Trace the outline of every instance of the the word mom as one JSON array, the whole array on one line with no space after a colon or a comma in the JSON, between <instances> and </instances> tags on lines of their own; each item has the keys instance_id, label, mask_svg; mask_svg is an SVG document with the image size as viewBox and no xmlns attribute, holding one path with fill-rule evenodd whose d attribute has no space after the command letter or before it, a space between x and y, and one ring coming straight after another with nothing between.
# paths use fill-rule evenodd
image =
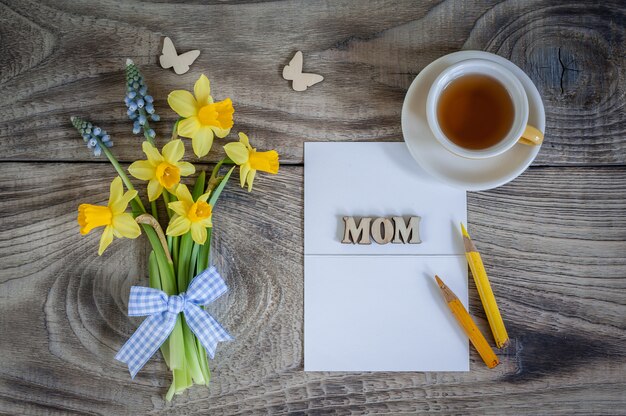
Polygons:
<instances>
[{"instance_id":1,"label":"the word mom","mask_svg":"<svg viewBox=\"0 0 626 416\"><path fill-rule=\"evenodd\" d=\"M395 216L390 219L383 217L374 218L368 217L363 217L357 225L354 217L347 217L343 217L344 225L344 231L342 243L349 244L371 244L370 236L378 244L396 243L409 244L417 244L421 243L419 232L420 216L415 216L409 217L409 221L405 222L403 217L399 216Z\"/></svg>"}]
</instances>

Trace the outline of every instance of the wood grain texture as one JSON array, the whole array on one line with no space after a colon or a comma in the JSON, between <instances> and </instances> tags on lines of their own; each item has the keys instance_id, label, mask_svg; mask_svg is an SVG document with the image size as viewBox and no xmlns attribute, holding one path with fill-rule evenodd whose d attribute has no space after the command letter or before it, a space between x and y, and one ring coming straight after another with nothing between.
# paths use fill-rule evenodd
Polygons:
<instances>
[{"instance_id":1,"label":"wood grain texture","mask_svg":"<svg viewBox=\"0 0 626 416\"><path fill-rule=\"evenodd\" d=\"M0 0L0 281L0 414L366 414L626 414L626 115L626 5L621 1L509 0L445 1L236 1L40 0ZM469 230L482 255L512 340L510 346L498 352L502 365L488 371L472 349L470 373L303 373L303 145L305 141L400 141L400 113L403 97L413 78L433 59L461 49L478 49L500 54L520 66L539 87L547 112L546 142L532 168L515 181L496 190L468 194ZM97 256L98 235L79 236L75 212L79 202L104 203L113 171L102 159L92 158L68 120L72 114L89 118L111 133L115 152L125 162L144 157L123 106L123 64L131 57L145 74L163 122L156 124L160 142L164 144L175 116L164 100L170 90L190 87L202 71L211 78L214 98L233 98L237 131L246 131L259 149L277 148L284 166L276 177L257 177L252 195L231 184L216 207L214 260L232 290L209 308L236 337L235 342L219 346L210 389L195 387L168 405L163 399L170 377L160 356L150 361L134 382L113 355L142 320L125 316L129 286L146 283L148 245L144 239L115 241L102 257ZM162 37L168 35L180 51L199 49L202 53L186 75L179 76L158 66ZM304 52L305 70L325 76L324 82L302 93L294 92L280 74L297 49ZM475 288L470 280L470 310L482 331L489 331ZM219 151L204 161L221 158Z\"/></svg>"},{"instance_id":2,"label":"wood grain texture","mask_svg":"<svg viewBox=\"0 0 626 416\"><path fill-rule=\"evenodd\" d=\"M400 113L405 92L416 74L437 57L462 49L481 49L507 57L526 71L539 88L547 109L546 142L535 165L621 164L626 161L624 105L626 90L626 5L618 0L600 2L559 0L461 1L304 1L249 2L195 1L191 3L122 1L1 0L0 13L0 158L7 160L92 160L68 122L71 115L86 116L111 133L122 160L133 161L141 155L130 139L131 127L121 103L124 94L123 69L125 58L133 58L148 79L151 93L157 98L155 106L165 122L158 123L157 133L166 140L175 117L164 100L170 90L190 87L202 71L210 77L215 98L233 97L237 130L248 132L260 148L277 148L287 163L302 163L303 141L401 140ZM303 93L295 94L280 73L297 49L305 53L306 70L324 75L326 81ZM186 75L179 76L157 64L164 35L170 36L180 50L200 49L201 55Z\"/></svg>"},{"instance_id":3,"label":"wood grain texture","mask_svg":"<svg viewBox=\"0 0 626 416\"><path fill-rule=\"evenodd\" d=\"M237 337L235 342L221 345L212 364L213 376L210 389L195 387L169 405L162 399L170 377L160 356L150 361L134 381L113 355L142 319L127 318L125 312L129 286L146 282L147 241L116 240L101 258L97 256L98 235L79 236L74 213L79 202L104 203L108 195L105 185L114 175L111 167L101 164L51 163L2 163L0 212L4 212L1 224L0 318L0 410L9 414L153 414L242 414L299 412L310 413L360 414L367 412L394 414L422 412L445 414L616 414L626 405L626 353L623 342L626 335L626 168L569 168L566 176L561 168L534 168L512 183L493 191L468 195L470 233L483 256L511 338L511 346L498 352L502 365L489 371L472 348L470 373L303 373L303 234L302 166L283 167L275 177L258 176L252 195L231 183L216 206L214 260L232 290L209 309ZM489 329L473 283L470 288L470 311L483 331Z\"/></svg>"}]
</instances>

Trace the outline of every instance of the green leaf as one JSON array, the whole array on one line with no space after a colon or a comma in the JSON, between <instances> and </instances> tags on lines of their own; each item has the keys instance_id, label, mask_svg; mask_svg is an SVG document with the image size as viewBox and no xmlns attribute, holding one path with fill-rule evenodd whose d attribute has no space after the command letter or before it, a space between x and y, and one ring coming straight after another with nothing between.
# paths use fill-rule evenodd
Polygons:
<instances>
[{"instance_id":1,"label":"green leaf","mask_svg":"<svg viewBox=\"0 0 626 416\"><path fill-rule=\"evenodd\" d=\"M161 283L157 260L155 252L151 250L149 257L148 265L149 277L149 283L150 287L156 289L161 290ZM161 345L160 349L167 366L170 367L170 352L169 343L167 340Z\"/></svg>"},{"instance_id":2,"label":"green leaf","mask_svg":"<svg viewBox=\"0 0 626 416\"><path fill-rule=\"evenodd\" d=\"M173 238L172 251L171 251L173 259L173 265L175 270L177 270L178 260L179 250L180 238L181 237L177 236Z\"/></svg>"},{"instance_id":3,"label":"green leaf","mask_svg":"<svg viewBox=\"0 0 626 416\"><path fill-rule=\"evenodd\" d=\"M159 268L159 272L161 283L161 287L164 292L169 295L177 294L176 282L172 263L168 261L164 250L158 237L155 230L150 226L145 224L140 224L151 245L155 255Z\"/></svg>"},{"instance_id":4,"label":"green leaf","mask_svg":"<svg viewBox=\"0 0 626 416\"><path fill-rule=\"evenodd\" d=\"M203 271L208 267L210 249L211 245L212 228L207 228L207 239L204 244L200 246L196 262L196 275ZM207 354L205 349L196 337L196 342L198 357L198 359L203 376L205 380L205 385L209 386L210 376L211 376L208 361Z\"/></svg>"},{"instance_id":5,"label":"green leaf","mask_svg":"<svg viewBox=\"0 0 626 416\"><path fill-rule=\"evenodd\" d=\"M235 166L233 166L224 177L220 183L216 188L211 194L209 200L209 204L213 207L215 207L217 200L219 197L223 189L227 183L232 173L235 168Z\"/></svg>"},{"instance_id":6,"label":"green leaf","mask_svg":"<svg viewBox=\"0 0 626 416\"><path fill-rule=\"evenodd\" d=\"M188 277L188 270L190 266L190 262L193 240L192 241L191 230L181 237L178 260L177 275L178 289L180 293L186 291L189 282Z\"/></svg>"},{"instance_id":7,"label":"green leaf","mask_svg":"<svg viewBox=\"0 0 626 416\"><path fill-rule=\"evenodd\" d=\"M166 401L171 401L174 395L181 393L186 389L192 386L192 382L190 377L185 364L182 369L177 369L173 370L173 380L169 390L166 396Z\"/></svg>"},{"instance_id":8,"label":"green leaf","mask_svg":"<svg viewBox=\"0 0 626 416\"><path fill-rule=\"evenodd\" d=\"M152 250L150 253L148 261L149 281L150 288L154 288L162 291L161 287L160 274L159 276L158 264L155 252Z\"/></svg>"},{"instance_id":9,"label":"green leaf","mask_svg":"<svg viewBox=\"0 0 626 416\"><path fill-rule=\"evenodd\" d=\"M198 384L205 384L205 380L198 359L198 354L195 337L186 323L184 316L183 315L182 321L185 349L185 358L187 365L187 369L192 378L193 381Z\"/></svg>"},{"instance_id":10,"label":"green leaf","mask_svg":"<svg viewBox=\"0 0 626 416\"><path fill-rule=\"evenodd\" d=\"M196 270L197 260L200 246L198 244L194 243L188 267L188 278L187 280L189 284L191 281L196 275L200 271L196 272Z\"/></svg>"},{"instance_id":11,"label":"green leaf","mask_svg":"<svg viewBox=\"0 0 626 416\"><path fill-rule=\"evenodd\" d=\"M196 201L199 196L202 195L205 186L205 182L206 172L202 170L200 174L199 174L194 186L192 193L193 200Z\"/></svg>"},{"instance_id":12,"label":"green leaf","mask_svg":"<svg viewBox=\"0 0 626 416\"><path fill-rule=\"evenodd\" d=\"M157 222L159 221L157 205L156 206L156 201L150 201L151 207L152 216L157 220Z\"/></svg>"},{"instance_id":13,"label":"green leaf","mask_svg":"<svg viewBox=\"0 0 626 416\"><path fill-rule=\"evenodd\" d=\"M169 203L175 201L175 197L168 192L167 189L163 189L163 191L161 195L165 205L167 214L169 219L173 216L173 212L169 207Z\"/></svg>"},{"instance_id":14,"label":"green leaf","mask_svg":"<svg viewBox=\"0 0 626 416\"><path fill-rule=\"evenodd\" d=\"M202 345L200 341L196 338L197 347L198 353L198 359L200 364L200 368L202 372L205 381L205 385L209 385L211 375L208 363L207 353L205 349Z\"/></svg>"},{"instance_id":15,"label":"green leaf","mask_svg":"<svg viewBox=\"0 0 626 416\"><path fill-rule=\"evenodd\" d=\"M175 325L173 330L169 337L170 349L170 368L173 370L178 370L183 369L185 361L185 351L184 338L182 326L181 316L180 313L177 317Z\"/></svg>"},{"instance_id":16,"label":"green leaf","mask_svg":"<svg viewBox=\"0 0 626 416\"><path fill-rule=\"evenodd\" d=\"M196 268L196 274L198 274L206 269L208 266L210 251L212 232L212 228L207 228L207 239L204 244L200 246L200 248L197 259Z\"/></svg>"}]
</instances>

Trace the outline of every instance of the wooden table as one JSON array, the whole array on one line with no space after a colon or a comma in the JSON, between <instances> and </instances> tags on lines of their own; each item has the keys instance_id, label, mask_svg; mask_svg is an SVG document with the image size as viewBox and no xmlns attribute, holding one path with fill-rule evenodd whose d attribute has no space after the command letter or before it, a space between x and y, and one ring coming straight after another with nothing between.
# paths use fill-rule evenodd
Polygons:
<instances>
[{"instance_id":1,"label":"wooden table","mask_svg":"<svg viewBox=\"0 0 626 416\"><path fill-rule=\"evenodd\" d=\"M24 1L0 0L0 264L0 414L148 414L322 413L567 414L626 414L626 139L626 7L622 1L584 2L560 1L357 1L195 2L186 5L167 2L58 0ZM498 353L503 364L489 371L472 351L470 373L303 373L303 143L307 141L401 141L400 112L404 95L413 78L433 59L461 49L486 50L510 59L528 73L543 95L547 117L546 141L532 167L514 182L492 191L468 193L469 225L483 256L513 341ZM98 235L79 236L75 210L80 202L105 203L114 172L104 158L93 158L69 123L70 115L87 117L109 131L115 143L114 153L125 163L141 158L140 139L132 134L122 101L125 58L133 58L147 78L161 118L157 132L163 144L176 117L164 100L170 89L190 88L201 71L210 76L215 98L233 97L237 128L250 134L259 149L277 148L281 155L282 168L276 177L258 176L253 194L230 184L215 215L214 259L232 289L210 309L238 339L218 349L210 389L195 387L169 404L163 400L170 378L160 355L150 361L134 382L113 355L142 320L125 316L129 285L146 283L147 240L115 241L102 257L96 256ZM305 69L325 75L325 81L304 93L295 93L279 74L296 49L304 51ZM202 53L187 75L179 76L156 64L164 35L170 36L180 51L199 49ZM488 328L474 285L470 286L471 311L484 331ZM202 163L212 164L223 154L215 152Z\"/></svg>"}]
</instances>

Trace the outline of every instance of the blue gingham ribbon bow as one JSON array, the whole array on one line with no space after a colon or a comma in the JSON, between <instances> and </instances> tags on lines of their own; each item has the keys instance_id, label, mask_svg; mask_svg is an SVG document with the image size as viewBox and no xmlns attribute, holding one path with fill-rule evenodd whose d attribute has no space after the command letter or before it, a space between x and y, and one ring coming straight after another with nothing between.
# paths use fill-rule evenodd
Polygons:
<instances>
[{"instance_id":1,"label":"blue gingham ribbon bow","mask_svg":"<svg viewBox=\"0 0 626 416\"><path fill-rule=\"evenodd\" d=\"M212 303L229 289L213 265L195 277L191 282L186 293L170 296L161 290L139 286L132 286L130 293L128 312L128 316L148 316L115 356L116 360L127 363L132 379L156 351L165 341L174 328L178 314L182 312L188 326L205 348L209 355L213 359L218 342L232 340L231 335L201 306Z\"/></svg>"}]
</instances>

